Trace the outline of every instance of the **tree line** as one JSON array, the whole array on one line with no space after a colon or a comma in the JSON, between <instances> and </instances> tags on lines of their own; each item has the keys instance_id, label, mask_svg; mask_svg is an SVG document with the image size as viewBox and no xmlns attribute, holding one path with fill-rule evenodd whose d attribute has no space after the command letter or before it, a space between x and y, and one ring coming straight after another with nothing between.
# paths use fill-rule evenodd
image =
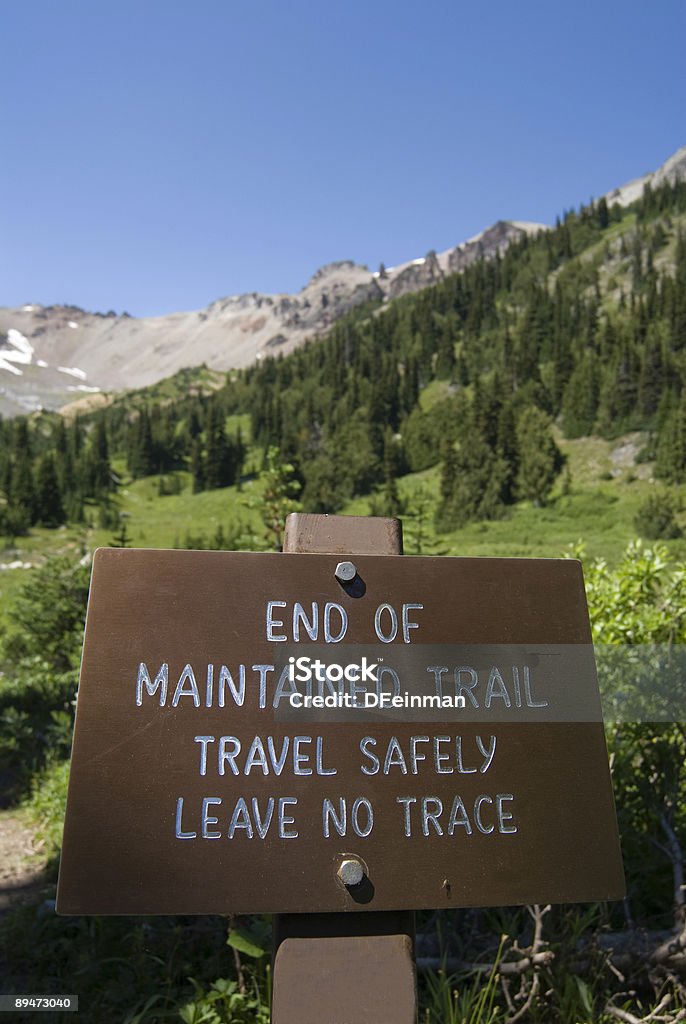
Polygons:
<instances>
[{"instance_id":1,"label":"tree line","mask_svg":"<svg viewBox=\"0 0 686 1024\"><path fill-rule=\"evenodd\" d=\"M686 205L685 181L646 189L642 198L625 211L602 200L566 214L549 230L521 238L502 253L383 307L370 305L341 319L325 338L313 340L289 355L266 358L241 372L232 372L218 391L167 402L125 398L68 424L54 414L0 423L0 527L6 534L80 518L89 502L105 510L118 481L110 460L120 458L133 478L189 470L194 491L226 486L240 479L247 448L239 432L226 432L227 418L242 414L250 417L252 443L265 450L277 445L285 462L294 464L304 506L312 511L335 512L353 495L376 494L379 511L399 511L397 477L441 464L440 499L435 511L437 528L447 531L471 519L497 516L522 497L543 504L563 463L549 428L556 420L568 438L594 433L607 437L638 428L649 432L644 458L655 459L655 473L670 484L686 481L686 236L679 228Z\"/></svg>"}]
</instances>

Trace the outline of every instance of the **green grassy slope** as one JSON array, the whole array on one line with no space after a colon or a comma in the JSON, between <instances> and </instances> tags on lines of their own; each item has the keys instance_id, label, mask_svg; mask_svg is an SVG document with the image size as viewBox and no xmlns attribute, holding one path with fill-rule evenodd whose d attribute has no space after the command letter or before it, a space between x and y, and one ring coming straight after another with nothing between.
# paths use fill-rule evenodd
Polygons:
<instances>
[{"instance_id":1,"label":"green grassy slope","mask_svg":"<svg viewBox=\"0 0 686 1024\"><path fill-rule=\"evenodd\" d=\"M427 525L429 544L424 553L430 553L432 540L443 553L457 556L558 557L570 546L582 541L587 558L602 557L612 564L617 561L629 541L637 536L634 519L640 505L659 486L652 480L650 464L636 465L631 456L631 450L640 450L643 435L633 434L611 441L593 437L572 440L556 439L566 457L571 478L565 494L563 473L559 478L546 507L535 507L529 502L520 502L501 520L470 523L458 530L437 536L429 521ZM408 512L412 512L413 498L418 489L423 489L435 500L438 494L440 469L436 467L422 473L412 474L399 480L399 490ZM344 510L345 514L370 514L370 499L362 498L349 503ZM406 554L416 553L412 538L412 514L405 516ZM686 540L680 539L665 542L676 557L686 557Z\"/></svg>"},{"instance_id":2,"label":"green grassy slope","mask_svg":"<svg viewBox=\"0 0 686 1024\"><path fill-rule=\"evenodd\" d=\"M505 519L472 523L451 533L435 535L429 511L422 526L427 538L422 551L469 556L560 556L568 546L583 540L587 557L601 557L615 563L631 538L637 535L633 520L641 501L658 486L650 479L651 464L636 465L633 456L643 443L642 434L632 434L612 441L591 437L573 440L557 439L567 459L570 478L565 488L562 473L546 506L537 508L526 502L519 502ZM257 512L248 505L251 494L259 493L259 480L246 480L241 486L192 494L189 473L177 473L182 489L179 494L159 496L159 477L123 482L119 495L131 546L156 548L183 545L188 534L212 539L220 526L228 536L260 529ZM80 527L64 527L56 530L32 529L31 534L0 551L0 565L17 561L33 564L52 552L71 550L76 556L113 542L113 530L87 524ZM406 554L417 553L414 511L418 491L435 500L439 486L439 466L400 478L399 489L405 505ZM0 571L0 622L6 616L25 570L4 569ZM370 497L351 500L341 514L370 515ZM686 539L666 542L675 555L686 558ZM257 454L251 455L247 465L256 469ZM95 508L89 513L97 523Z\"/></svg>"},{"instance_id":3,"label":"green grassy slope","mask_svg":"<svg viewBox=\"0 0 686 1024\"><path fill-rule=\"evenodd\" d=\"M593 436L569 441L556 429L556 441L568 461L545 508L521 502L508 508L502 520L474 522L438 537L433 530L433 511L440 493L440 466L402 477L397 484L405 510L406 552L493 556L558 556L571 545L583 540L588 557L601 557L615 563L629 540L636 536L635 515L647 495L663 488L652 480L652 465L634 462L647 437L639 432L610 440ZM263 455L255 448L248 454L242 486L192 493L190 472L173 473L180 493L161 495L159 477L131 480L120 448L112 464L121 482L116 499L132 546L171 547L198 537L211 544L220 528L232 544L240 544L240 535L259 531L259 515L245 500L260 487L255 480ZM631 241L637 225L636 209L624 210L619 221L610 224L598 239L548 273L545 287L552 293L557 278L565 276L580 281L580 295L595 289L593 272L598 271L601 307L616 311L620 298L631 293L632 264ZM11 615L12 600L26 571L22 568L4 568L16 562L33 564L58 551L72 551L76 557L113 542L116 529L99 527L99 509L88 505L85 524L49 530L37 528L13 543L0 537L0 623ZM194 394L207 395L222 389L227 376L199 366L149 387L107 397L113 422L130 423L142 408L165 407ZM671 268L675 261L677 231L686 229L686 212L677 207L662 218L668 226L663 244L656 249L655 266ZM418 404L424 413L455 393L456 383L433 378L420 391ZM244 440L249 438L251 415L245 411L226 418L227 435L235 436L239 427ZM340 509L342 514L370 514L374 508L374 495L354 498ZM666 542L677 558L686 556L686 539ZM527 272L536 274L545 254L539 246ZM421 294L400 299L397 308L422 304ZM490 328L485 325L478 344L488 342ZM464 331L460 328L457 349L464 348ZM542 377L550 376L551 362L542 367ZM684 487L673 487L672 492L683 498ZM680 513L680 524L686 533L686 514ZM464 391L472 395L475 383L469 382ZM425 511L417 518L418 507L423 502Z\"/></svg>"}]
</instances>

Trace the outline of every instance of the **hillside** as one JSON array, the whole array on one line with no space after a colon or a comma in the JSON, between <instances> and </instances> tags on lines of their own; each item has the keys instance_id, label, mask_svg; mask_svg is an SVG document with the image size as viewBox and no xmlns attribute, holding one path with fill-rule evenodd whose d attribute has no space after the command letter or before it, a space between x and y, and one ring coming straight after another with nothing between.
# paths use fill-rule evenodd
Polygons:
<instances>
[{"instance_id":1,"label":"hillside","mask_svg":"<svg viewBox=\"0 0 686 1024\"><path fill-rule=\"evenodd\" d=\"M191 366L203 364L220 371L249 366L274 354L287 354L312 337L323 334L349 312L367 305L386 306L398 297L423 290L471 266L482 258L494 258L510 245L546 229L546 225L501 220L473 238L439 254L433 251L392 267L380 267L374 271L346 259L321 267L296 295L251 293L220 298L204 309L147 318L134 318L125 313L92 313L75 306L45 306L30 304L17 308L0 308L0 415L12 415L44 408L57 409L79 395L146 386ZM606 196L607 203L625 207L640 198L643 188L671 184L686 172L686 149L681 149L656 171L617 188Z\"/></svg>"},{"instance_id":2,"label":"hillside","mask_svg":"<svg viewBox=\"0 0 686 1024\"><path fill-rule=\"evenodd\" d=\"M223 546L258 546L256 512L244 506L239 489L248 494L271 446L278 448L307 510L404 514L411 522L407 550L503 554L556 553L582 536L596 553L618 553L633 534L662 537L679 550L684 520L680 494L686 478L686 407L684 399L686 320L686 183L666 181L626 208L603 201L567 214L554 229L534 237L525 234L495 258L484 258L422 290L349 312L321 339L226 376L200 367L140 390L78 403L66 418L50 414L0 423L0 530L7 539L3 565L24 565L56 546L108 543L126 527L125 542L144 546L215 543L220 526ZM10 569L1 573L0 586L9 586Z\"/></svg>"},{"instance_id":3,"label":"hillside","mask_svg":"<svg viewBox=\"0 0 686 1024\"><path fill-rule=\"evenodd\" d=\"M28 305L15 309L0 308L0 335L6 335L0 351L0 412L9 415L43 408L58 409L76 395L149 385L189 366L206 364L217 371L243 367L275 353L288 353L309 338L325 332L345 314L367 303L379 304L430 285L484 257L491 257L527 233L535 233L546 226L501 221L472 239L442 253L434 254L373 272L347 259L321 267L296 295L251 293L219 299L202 310L139 319L126 315L89 313L77 307Z\"/></svg>"}]
</instances>

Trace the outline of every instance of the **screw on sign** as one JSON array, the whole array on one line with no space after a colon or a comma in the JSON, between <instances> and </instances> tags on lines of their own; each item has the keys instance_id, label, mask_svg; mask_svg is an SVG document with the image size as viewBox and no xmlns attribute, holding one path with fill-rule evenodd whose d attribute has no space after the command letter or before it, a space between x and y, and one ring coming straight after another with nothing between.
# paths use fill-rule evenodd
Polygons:
<instances>
[{"instance_id":1,"label":"screw on sign","mask_svg":"<svg viewBox=\"0 0 686 1024\"><path fill-rule=\"evenodd\" d=\"M413 912L417 909L621 899L624 883L581 569L573 560L535 559L403 558L397 520L295 515L287 521L284 554L103 549L95 556L80 682L57 908L63 914L146 914L275 913L274 1024L334 1021L412 1022L416 1015ZM309 669L298 682L298 663Z\"/></svg>"}]
</instances>

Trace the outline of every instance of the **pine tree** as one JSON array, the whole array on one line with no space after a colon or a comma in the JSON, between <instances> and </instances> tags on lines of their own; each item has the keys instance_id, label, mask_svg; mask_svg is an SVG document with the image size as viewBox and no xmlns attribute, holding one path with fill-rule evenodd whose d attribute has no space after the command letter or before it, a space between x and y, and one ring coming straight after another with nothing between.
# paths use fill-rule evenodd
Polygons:
<instances>
[{"instance_id":1,"label":"pine tree","mask_svg":"<svg viewBox=\"0 0 686 1024\"><path fill-rule=\"evenodd\" d=\"M671 483L678 484L686 481L686 393L677 404L675 397L661 402L660 419L656 449L655 476Z\"/></svg>"},{"instance_id":2,"label":"pine tree","mask_svg":"<svg viewBox=\"0 0 686 1024\"><path fill-rule=\"evenodd\" d=\"M562 404L562 425L566 437L574 438L590 434L596 420L598 404L599 372L595 355L589 351L584 354L576 366L565 389Z\"/></svg>"},{"instance_id":3,"label":"pine tree","mask_svg":"<svg viewBox=\"0 0 686 1024\"><path fill-rule=\"evenodd\" d=\"M678 237L676 251L675 286L673 294L673 303L670 324L673 350L680 352L686 348L686 235L681 231Z\"/></svg>"},{"instance_id":4,"label":"pine tree","mask_svg":"<svg viewBox=\"0 0 686 1024\"><path fill-rule=\"evenodd\" d=\"M655 323L649 326L641 358L641 366L638 387L638 407L642 415L650 418L656 413L661 396L664 392L667 375L663 354L664 348L662 339L659 332L659 325Z\"/></svg>"},{"instance_id":5,"label":"pine tree","mask_svg":"<svg viewBox=\"0 0 686 1024\"><path fill-rule=\"evenodd\" d=\"M109 456L109 448L104 417L96 420L88 456L88 472L92 497L99 499L109 494L113 487L113 479Z\"/></svg>"},{"instance_id":6,"label":"pine tree","mask_svg":"<svg viewBox=\"0 0 686 1024\"><path fill-rule=\"evenodd\" d=\"M20 459L23 455L30 461L33 454L27 419L20 417L15 421L15 425L13 443L13 447L15 458Z\"/></svg>"},{"instance_id":7,"label":"pine tree","mask_svg":"<svg viewBox=\"0 0 686 1024\"><path fill-rule=\"evenodd\" d=\"M441 499L436 511L435 522L436 529L442 532L457 528L472 520L500 518L505 508L504 495L507 483L507 467L503 459L483 441L475 430L465 433L465 438L457 449L446 451L441 479Z\"/></svg>"},{"instance_id":8,"label":"pine tree","mask_svg":"<svg viewBox=\"0 0 686 1024\"><path fill-rule=\"evenodd\" d=\"M66 518L59 481L53 454L49 452L41 456L37 464L35 486L35 521L47 527L55 527L62 524Z\"/></svg>"},{"instance_id":9,"label":"pine tree","mask_svg":"<svg viewBox=\"0 0 686 1024\"><path fill-rule=\"evenodd\" d=\"M603 196L596 205L596 214L598 226L602 230L606 229L609 225L610 219L608 207L606 199Z\"/></svg>"},{"instance_id":10,"label":"pine tree","mask_svg":"<svg viewBox=\"0 0 686 1024\"><path fill-rule=\"evenodd\" d=\"M383 463L384 487L381 514L385 516L398 516L402 514L403 507L398 488L397 479L400 457L399 448L389 428L386 433L384 441L384 456Z\"/></svg>"},{"instance_id":11,"label":"pine tree","mask_svg":"<svg viewBox=\"0 0 686 1024\"><path fill-rule=\"evenodd\" d=\"M64 421L60 416L53 438L53 444L56 454L56 466L59 479L61 493L66 506L73 502L77 488L74 460L70 438Z\"/></svg>"},{"instance_id":12,"label":"pine tree","mask_svg":"<svg viewBox=\"0 0 686 1024\"><path fill-rule=\"evenodd\" d=\"M208 489L222 488L231 485L235 480L237 468L236 452L233 443L227 439L225 432L223 411L217 403L210 403L206 431L206 456L205 465L206 485Z\"/></svg>"},{"instance_id":13,"label":"pine tree","mask_svg":"<svg viewBox=\"0 0 686 1024\"><path fill-rule=\"evenodd\" d=\"M126 548L130 547L131 539L127 527L127 520L125 515L119 515L119 522L117 531L113 537L111 543L111 547Z\"/></svg>"},{"instance_id":14,"label":"pine tree","mask_svg":"<svg viewBox=\"0 0 686 1024\"><path fill-rule=\"evenodd\" d=\"M550 419L543 411L533 405L522 411L517 424L517 440L519 452L519 470L517 478L517 492L521 498L531 500L536 506L545 505L551 488L562 464L562 457L550 430Z\"/></svg>"},{"instance_id":15,"label":"pine tree","mask_svg":"<svg viewBox=\"0 0 686 1024\"><path fill-rule=\"evenodd\" d=\"M197 493L205 490L207 485L206 479L205 462L202 444L200 437L196 437L193 442L191 461L192 489L193 493Z\"/></svg>"},{"instance_id":16,"label":"pine tree","mask_svg":"<svg viewBox=\"0 0 686 1024\"><path fill-rule=\"evenodd\" d=\"M514 501L516 488L515 483L517 479L519 467L519 454L516 436L516 421L514 403L511 401L504 404L501 408L498 416L496 449L506 468L506 474L503 486L503 501L508 504Z\"/></svg>"},{"instance_id":17,"label":"pine tree","mask_svg":"<svg viewBox=\"0 0 686 1024\"><path fill-rule=\"evenodd\" d=\"M13 471L10 499L9 503L15 515L19 515L19 520L24 521L29 525L33 525L36 520L36 504L34 483L30 458L27 452L23 451L17 458Z\"/></svg>"},{"instance_id":18,"label":"pine tree","mask_svg":"<svg viewBox=\"0 0 686 1024\"><path fill-rule=\"evenodd\" d=\"M254 549L281 550L285 521L288 514L301 510L302 506L297 497L301 489L301 484L296 478L294 465L283 462L278 448L271 446L266 450L264 465L260 478L262 489L261 495L252 495L243 499L246 506L251 509L257 509L264 527L263 537L253 537Z\"/></svg>"},{"instance_id":19,"label":"pine tree","mask_svg":"<svg viewBox=\"0 0 686 1024\"><path fill-rule=\"evenodd\" d=\"M155 447L153 441L151 422L149 414L146 408L142 408L137 419L132 428L132 436L128 459L128 469L134 478L140 478L152 475L157 469Z\"/></svg>"}]
</instances>

